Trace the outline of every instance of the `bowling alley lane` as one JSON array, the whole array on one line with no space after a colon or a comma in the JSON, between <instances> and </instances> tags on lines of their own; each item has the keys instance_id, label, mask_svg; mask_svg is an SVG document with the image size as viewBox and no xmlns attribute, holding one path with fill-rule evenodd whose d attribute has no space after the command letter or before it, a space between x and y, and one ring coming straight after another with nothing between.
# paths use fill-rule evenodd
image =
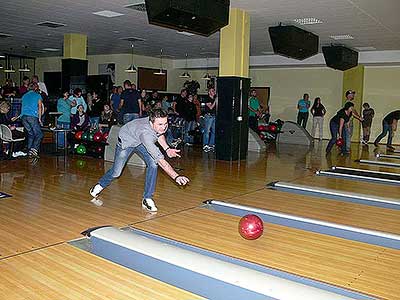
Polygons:
<instances>
[{"instance_id":1,"label":"bowling alley lane","mask_svg":"<svg viewBox=\"0 0 400 300\"><path fill-rule=\"evenodd\" d=\"M357 242L269 223L264 223L264 233L259 239L251 241L243 239L238 232L239 217L220 213L202 208L196 208L189 210L155 219L138 224L134 224L133 227L168 238L219 253L308 278L364 293L380 298L395 299L391 296L397 293L398 286L400 286L400 278L394 275L400 273L400 262L395 259L400 254L398 250L389 250L396 255L385 257L385 261L381 263L380 258L388 249L383 247ZM366 276L362 281L356 282L362 272L371 270L372 267L378 280L372 284ZM382 263L393 266L390 270L380 270L376 265Z\"/></svg>"},{"instance_id":2,"label":"bowling alley lane","mask_svg":"<svg viewBox=\"0 0 400 300\"><path fill-rule=\"evenodd\" d=\"M317 176L312 175L296 179L291 183L302 184L311 186L320 187L334 189L340 191L344 191L348 192L368 194L373 196L384 197L388 197L396 199L400 202L400 190L399 186L395 185L381 184L357 180L351 180L340 178L331 177Z\"/></svg>"}]
</instances>

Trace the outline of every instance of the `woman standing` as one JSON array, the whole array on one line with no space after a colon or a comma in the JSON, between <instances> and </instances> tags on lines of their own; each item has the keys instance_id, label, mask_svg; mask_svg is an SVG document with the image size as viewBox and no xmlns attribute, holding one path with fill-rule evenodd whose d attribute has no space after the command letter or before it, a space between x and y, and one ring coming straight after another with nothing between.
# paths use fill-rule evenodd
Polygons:
<instances>
[{"instance_id":1,"label":"woman standing","mask_svg":"<svg viewBox=\"0 0 400 300\"><path fill-rule=\"evenodd\" d=\"M314 103L311 109L311 112L313 116L312 133L312 137L316 139L315 133L317 125L319 128L319 140L322 140L323 136L323 125L324 115L326 114L326 110L324 106L322 105L320 97L316 97L318 98L315 98Z\"/></svg>"},{"instance_id":2,"label":"woman standing","mask_svg":"<svg viewBox=\"0 0 400 300\"><path fill-rule=\"evenodd\" d=\"M355 104L351 102L347 102L344 107L345 108L340 109L337 113L330 121L330 126L331 138L327 146L326 151L327 155L329 153L336 142L337 139L341 139L343 138L343 134L346 126L349 126L349 121L352 115L352 111ZM343 153L345 150L345 145L343 145L342 150Z\"/></svg>"}]
</instances>

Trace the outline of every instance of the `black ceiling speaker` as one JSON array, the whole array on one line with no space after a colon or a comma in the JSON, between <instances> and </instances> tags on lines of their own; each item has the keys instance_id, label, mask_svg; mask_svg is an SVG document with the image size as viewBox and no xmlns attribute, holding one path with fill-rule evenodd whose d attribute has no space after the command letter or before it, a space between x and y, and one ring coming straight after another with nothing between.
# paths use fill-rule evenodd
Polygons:
<instances>
[{"instance_id":1,"label":"black ceiling speaker","mask_svg":"<svg viewBox=\"0 0 400 300\"><path fill-rule=\"evenodd\" d=\"M184 31L205 36L209 36L228 24L229 18L229 14L230 0L146 0L145 2L149 23L178 30L179 31Z\"/></svg>"},{"instance_id":2,"label":"black ceiling speaker","mask_svg":"<svg viewBox=\"0 0 400 300\"><path fill-rule=\"evenodd\" d=\"M317 54L319 50L319 37L312 33L292 25L288 26L283 26L279 25L281 26L269 27L269 32L274 52L277 54L291 58L302 60L308 58Z\"/></svg>"},{"instance_id":3,"label":"black ceiling speaker","mask_svg":"<svg viewBox=\"0 0 400 300\"><path fill-rule=\"evenodd\" d=\"M328 67L335 69L344 71L357 66L358 64L358 52L343 46L323 46L322 49L325 60Z\"/></svg>"}]
</instances>

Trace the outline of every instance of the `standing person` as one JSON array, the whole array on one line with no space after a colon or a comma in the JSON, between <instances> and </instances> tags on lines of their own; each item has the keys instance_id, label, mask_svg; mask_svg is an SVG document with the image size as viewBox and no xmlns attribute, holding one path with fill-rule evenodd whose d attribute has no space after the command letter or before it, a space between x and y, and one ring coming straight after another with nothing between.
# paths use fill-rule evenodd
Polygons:
<instances>
[{"instance_id":1,"label":"standing person","mask_svg":"<svg viewBox=\"0 0 400 300\"><path fill-rule=\"evenodd\" d=\"M188 93L186 89L182 89L179 96L178 95L173 103L173 107L176 114L182 118L184 115L185 108L185 104Z\"/></svg>"},{"instance_id":2,"label":"standing person","mask_svg":"<svg viewBox=\"0 0 400 300\"><path fill-rule=\"evenodd\" d=\"M343 134L346 126L349 126L349 121L352 115L352 111L354 106L354 103L350 102L346 102L344 108L340 109L337 113L330 121L330 126L331 138L328 144L326 149L326 153L329 154L330 153L332 148L335 144L337 140L337 139L341 139L343 138ZM342 154L345 148L343 144L342 149Z\"/></svg>"},{"instance_id":3,"label":"standing person","mask_svg":"<svg viewBox=\"0 0 400 300\"><path fill-rule=\"evenodd\" d=\"M312 133L312 137L316 139L315 134L316 128L318 125L319 129L319 140L321 141L323 137L323 127L324 115L326 114L326 110L324 106L325 105L322 105L320 97L316 97L318 98L315 98L314 103L311 109L311 113L313 116Z\"/></svg>"},{"instance_id":4,"label":"standing person","mask_svg":"<svg viewBox=\"0 0 400 300\"><path fill-rule=\"evenodd\" d=\"M215 100L216 96L216 93L213 87L208 90L208 96L205 102L204 128L203 137L203 149L205 152L214 151L215 145L215 132L216 104Z\"/></svg>"},{"instance_id":5,"label":"standing person","mask_svg":"<svg viewBox=\"0 0 400 300\"><path fill-rule=\"evenodd\" d=\"M253 89L251 92L251 96L249 99L248 107L249 113L249 128L253 130L254 132L258 133L258 116L260 113L260 105L259 101L257 97L256 90Z\"/></svg>"},{"instance_id":6,"label":"standing person","mask_svg":"<svg viewBox=\"0 0 400 300\"><path fill-rule=\"evenodd\" d=\"M48 93L46 85L44 82L39 81L39 79L38 75L34 75L33 74L31 82L32 80L32 82L37 84L39 89L39 92L40 94L43 93L47 96L48 96Z\"/></svg>"},{"instance_id":7,"label":"standing person","mask_svg":"<svg viewBox=\"0 0 400 300\"><path fill-rule=\"evenodd\" d=\"M90 124L92 128L98 128L99 126L99 122L101 113L103 109L103 102L99 98L97 92L93 91L92 93L92 97L91 102L89 106L89 110L88 113L90 120Z\"/></svg>"},{"instance_id":8,"label":"standing person","mask_svg":"<svg viewBox=\"0 0 400 300\"><path fill-rule=\"evenodd\" d=\"M30 81L29 77L25 76L23 78L22 84L19 89L18 94L22 97L28 90L29 85Z\"/></svg>"},{"instance_id":9,"label":"standing person","mask_svg":"<svg viewBox=\"0 0 400 300\"><path fill-rule=\"evenodd\" d=\"M133 152L138 154L145 162L147 167L144 191L142 202L142 208L150 212L157 212L157 206L152 198L155 190L157 177L158 165L179 185L186 185L190 180L186 177L178 174L165 159L159 148L155 144L157 141L164 150L169 158L181 156L179 154L180 150L169 148L164 135L168 129L167 113L161 109L155 109L149 112L149 117L138 119L128 123L121 127L115 151L115 157L113 165L99 181L89 192L93 198L91 202L98 206L102 205L102 201L97 198L102 191L104 189L110 185L112 181L120 176L125 165Z\"/></svg>"},{"instance_id":10,"label":"standing person","mask_svg":"<svg viewBox=\"0 0 400 300\"><path fill-rule=\"evenodd\" d=\"M345 153L350 153L352 134L353 136L353 127L354 129L353 119L350 119L349 124L345 129L343 136L345 144ZM346 97L345 102L352 102L354 105L354 100L356 92L352 90L348 90L347 92L346 90L345 97ZM352 115L352 116L361 122L362 122L362 119L360 115L354 107L353 106Z\"/></svg>"},{"instance_id":11,"label":"standing person","mask_svg":"<svg viewBox=\"0 0 400 300\"><path fill-rule=\"evenodd\" d=\"M73 92L73 95L70 96L69 99L73 105L71 108L71 115L75 115L77 113L77 109L79 105L82 105L83 107L83 111L86 112L87 110L87 104L83 98L82 95L82 90L79 88L75 88Z\"/></svg>"},{"instance_id":12,"label":"standing person","mask_svg":"<svg viewBox=\"0 0 400 300\"><path fill-rule=\"evenodd\" d=\"M389 134L387 141L387 148L394 151L394 147L392 146L392 142L394 131L398 130L397 129L398 120L400 119L400 110L396 110L391 112L387 115L385 117L382 121L382 128L383 126L382 133L375 139L374 143L375 147L378 147L379 142L385 137L388 132Z\"/></svg>"},{"instance_id":13,"label":"standing person","mask_svg":"<svg viewBox=\"0 0 400 300\"><path fill-rule=\"evenodd\" d=\"M362 126L363 130L363 137L361 141L364 145L368 145L368 143L370 136L372 121L375 113L368 103L364 103L363 106L362 116L363 116Z\"/></svg>"},{"instance_id":14,"label":"standing person","mask_svg":"<svg viewBox=\"0 0 400 300\"><path fill-rule=\"evenodd\" d=\"M142 113L141 105L140 94L136 89L136 86L131 84L130 80L124 80L124 86L125 90L122 92L121 97L119 108L122 114L123 124L126 124L131 121L140 117L141 117Z\"/></svg>"},{"instance_id":15,"label":"standing person","mask_svg":"<svg viewBox=\"0 0 400 300\"><path fill-rule=\"evenodd\" d=\"M119 112L119 107L122 91L123 93L123 89L122 86L118 86L118 87L113 88L113 92L111 96L110 97L111 106L113 111L117 113Z\"/></svg>"},{"instance_id":16,"label":"standing person","mask_svg":"<svg viewBox=\"0 0 400 300\"><path fill-rule=\"evenodd\" d=\"M193 95L189 95L185 103L185 109L184 118L185 122L184 135L184 142L185 142L187 146L192 146L194 142L194 136L190 133L195 129L196 125L196 112L197 112L195 104L193 102Z\"/></svg>"},{"instance_id":17,"label":"standing person","mask_svg":"<svg viewBox=\"0 0 400 300\"><path fill-rule=\"evenodd\" d=\"M297 107L298 111L297 120L297 124L303 127L303 128L307 128L306 127L309 115L309 109L311 104L309 100L309 94L305 93L303 96L303 98L298 101Z\"/></svg>"},{"instance_id":18,"label":"standing person","mask_svg":"<svg viewBox=\"0 0 400 300\"><path fill-rule=\"evenodd\" d=\"M29 91L23 95L22 100L21 117L22 123L27 132L28 136L28 154L30 157L39 158L39 154L40 146L43 135L41 128L42 123L41 119L43 111L43 106L42 99L39 93L39 88L36 82L29 85Z\"/></svg>"},{"instance_id":19,"label":"standing person","mask_svg":"<svg viewBox=\"0 0 400 300\"><path fill-rule=\"evenodd\" d=\"M118 118L116 114L112 111L109 104L104 104L103 109L103 110L101 113L99 124L99 128L104 132L109 132L112 126L117 124L118 122Z\"/></svg>"},{"instance_id":20,"label":"standing person","mask_svg":"<svg viewBox=\"0 0 400 300\"><path fill-rule=\"evenodd\" d=\"M65 129L70 129L71 115L71 106L73 105L72 101L69 100L69 94L66 90L58 100L57 103L57 111L63 114L58 117L57 123L57 127ZM62 133L60 132L57 133L58 144L61 148L65 148L64 142L64 138L63 134L65 134L65 132Z\"/></svg>"}]
</instances>

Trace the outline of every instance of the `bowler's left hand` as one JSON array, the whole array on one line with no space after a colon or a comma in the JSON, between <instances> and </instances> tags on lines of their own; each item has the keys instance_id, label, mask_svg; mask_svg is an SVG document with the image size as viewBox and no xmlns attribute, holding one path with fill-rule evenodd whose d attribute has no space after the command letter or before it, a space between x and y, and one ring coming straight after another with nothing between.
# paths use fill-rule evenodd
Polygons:
<instances>
[{"instance_id":1,"label":"bowler's left hand","mask_svg":"<svg viewBox=\"0 0 400 300\"><path fill-rule=\"evenodd\" d=\"M166 151L166 152L169 158L178 157L180 158L181 157L179 153L181 151L176 149L170 148Z\"/></svg>"}]
</instances>

